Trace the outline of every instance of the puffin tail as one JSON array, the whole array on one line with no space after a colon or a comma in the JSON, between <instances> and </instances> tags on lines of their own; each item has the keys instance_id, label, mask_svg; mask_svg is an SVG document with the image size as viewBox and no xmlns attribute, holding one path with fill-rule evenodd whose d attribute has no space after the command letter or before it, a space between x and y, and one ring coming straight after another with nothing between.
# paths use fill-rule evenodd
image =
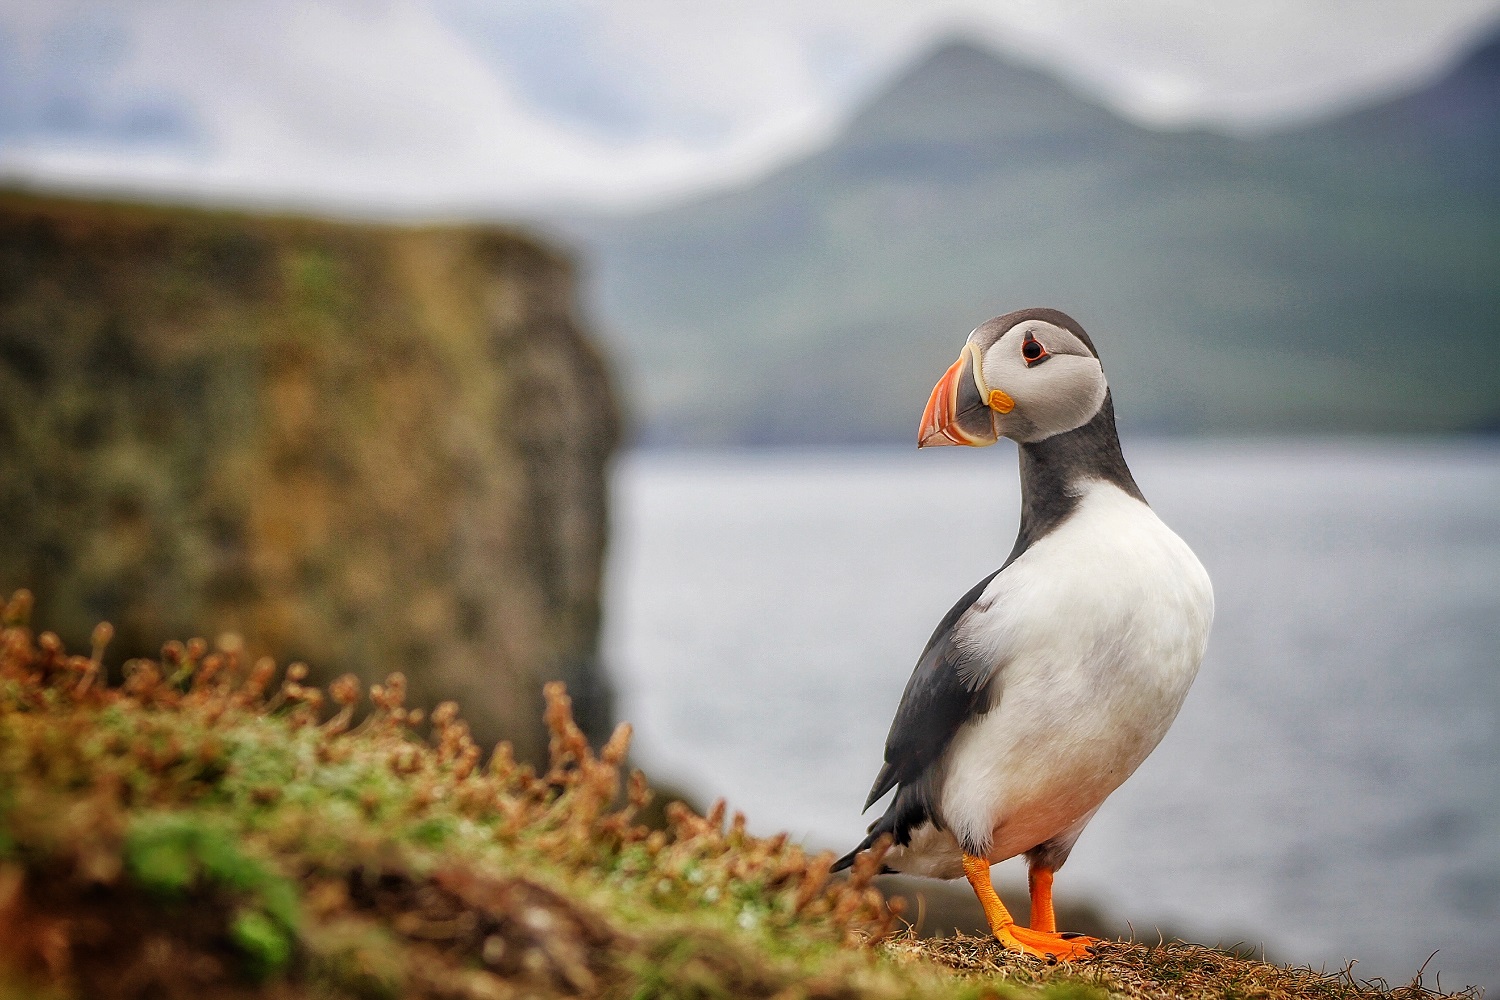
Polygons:
<instances>
[{"instance_id":1,"label":"puffin tail","mask_svg":"<svg viewBox=\"0 0 1500 1000\"><path fill-rule=\"evenodd\" d=\"M831 868L831 872L839 872L850 868L858 855L871 847L879 835L874 832L872 827L872 832L861 841L859 845L842 857L835 861Z\"/></svg>"},{"instance_id":2,"label":"puffin tail","mask_svg":"<svg viewBox=\"0 0 1500 1000\"><path fill-rule=\"evenodd\" d=\"M854 849L834 863L831 870L837 872L850 868L858 855L869 848L883 835L890 834L896 845L910 844L912 829L929 820L929 811L923 796L916 786L901 786L885 812L869 827L868 834ZM892 873L897 870L883 865L880 874Z\"/></svg>"}]
</instances>

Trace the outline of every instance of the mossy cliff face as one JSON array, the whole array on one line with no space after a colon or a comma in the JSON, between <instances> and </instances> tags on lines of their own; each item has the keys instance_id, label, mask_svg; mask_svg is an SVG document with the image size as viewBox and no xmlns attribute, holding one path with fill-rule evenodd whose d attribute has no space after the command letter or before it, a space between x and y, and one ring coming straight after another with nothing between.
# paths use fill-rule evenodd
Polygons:
<instances>
[{"instance_id":1,"label":"mossy cliff face","mask_svg":"<svg viewBox=\"0 0 1500 1000\"><path fill-rule=\"evenodd\" d=\"M397 228L0 195L0 589L32 587L43 615L71 643L83 643L96 620L111 619L120 636L110 658L155 654L171 636L208 630L242 634L251 652L307 660L325 677L346 670L372 680L402 669L420 701L461 698L481 739L509 738L524 758L544 756L538 713L542 681L559 677L576 692L583 721L597 731L609 715L595 656L606 515L605 465L617 439L617 410L608 373L573 315L573 275L566 260L518 233L492 228Z\"/></svg>"}]
</instances>

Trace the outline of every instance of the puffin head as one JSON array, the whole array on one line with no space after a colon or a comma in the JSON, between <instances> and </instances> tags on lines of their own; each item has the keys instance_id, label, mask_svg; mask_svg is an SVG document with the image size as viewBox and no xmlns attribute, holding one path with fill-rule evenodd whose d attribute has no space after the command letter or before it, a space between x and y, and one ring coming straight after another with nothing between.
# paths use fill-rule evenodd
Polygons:
<instances>
[{"instance_id":1,"label":"puffin head","mask_svg":"<svg viewBox=\"0 0 1500 1000\"><path fill-rule=\"evenodd\" d=\"M983 446L995 443L1002 436L1027 444L1081 427L1098 414L1109 391L1099 358L1087 334L1077 322L1059 310L1038 308L1017 311L989 320L970 333L961 354L936 385L924 411L919 431L918 447L949 445Z\"/></svg>"}]
</instances>

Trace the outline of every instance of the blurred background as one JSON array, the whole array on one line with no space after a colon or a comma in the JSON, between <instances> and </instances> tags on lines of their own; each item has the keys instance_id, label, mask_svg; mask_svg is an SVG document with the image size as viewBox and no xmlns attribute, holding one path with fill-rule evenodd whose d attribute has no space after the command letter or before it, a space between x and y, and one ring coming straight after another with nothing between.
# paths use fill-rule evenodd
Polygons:
<instances>
[{"instance_id":1,"label":"blurred background","mask_svg":"<svg viewBox=\"0 0 1500 1000\"><path fill-rule=\"evenodd\" d=\"M1019 505L1012 448L916 455L912 438L926 396L975 324L1031 304L1065 308L1092 333L1109 372L1128 460L1156 509L1197 550L1215 580L1219 609L1205 670L1165 744L1099 813L1060 879L1059 900L1085 901L1115 930L1262 944L1272 957L1405 981L1423 965L1447 987L1500 984L1500 4L1494 0L785 3L157 2L20 2L0 7L0 585L36 590L39 622L80 646L101 617L117 623L116 662L187 634L239 633L256 650L374 679L404 669L420 702L458 697L480 736L541 753L539 683L563 676L596 736L619 717L636 723L638 763L701 804L723 794L759 828L842 851L863 832L860 807L907 674L941 613L1009 552Z\"/></svg>"}]
</instances>

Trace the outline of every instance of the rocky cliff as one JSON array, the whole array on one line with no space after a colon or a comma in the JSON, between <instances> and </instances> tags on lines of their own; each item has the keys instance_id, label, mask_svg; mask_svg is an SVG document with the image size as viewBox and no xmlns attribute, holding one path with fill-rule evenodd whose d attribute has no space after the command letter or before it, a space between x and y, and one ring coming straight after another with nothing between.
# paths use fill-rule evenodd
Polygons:
<instances>
[{"instance_id":1,"label":"rocky cliff","mask_svg":"<svg viewBox=\"0 0 1500 1000\"><path fill-rule=\"evenodd\" d=\"M595 659L601 567L606 527L605 467L618 436L617 406L608 372L574 315L574 276L568 260L516 231L469 227L406 228L42 198L0 194L0 591L31 587L42 617L78 646L98 619L111 620L119 633L110 659L152 654L171 636L207 629L241 635L251 651L305 660L325 677L347 670L371 680L404 670L418 702L460 698L480 738L510 738L523 758L545 756L545 735L538 724L541 682L562 678L577 695L583 720L598 730L610 711Z\"/></svg>"}]
</instances>

